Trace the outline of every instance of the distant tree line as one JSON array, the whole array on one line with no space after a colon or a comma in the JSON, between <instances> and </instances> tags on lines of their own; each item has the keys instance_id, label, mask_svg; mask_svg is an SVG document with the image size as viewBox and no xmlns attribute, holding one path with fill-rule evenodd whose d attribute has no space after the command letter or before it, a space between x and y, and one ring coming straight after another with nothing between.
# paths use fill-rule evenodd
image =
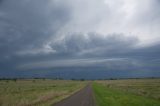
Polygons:
<instances>
[{"instance_id":1,"label":"distant tree line","mask_svg":"<svg viewBox=\"0 0 160 106\"><path fill-rule=\"evenodd\" d=\"M66 80L67 79L64 79L59 77L51 78L46 78L38 77L35 77L31 78L0 78L0 81L4 80L7 81L12 81L17 82L17 80L30 80L28 79L33 80L31 79L35 80L39 80L37 79L41 80L45 80L44 81L47 79L54 80ZM160 77L145 77L141 78L109 78L95 79L88 79L82 78L78 79L74 78L68 79L67 80L71 80L75 81L79 81L92 80L116 80L129 79L156 79L160 78Z\"/></svg>"}]
</instances>

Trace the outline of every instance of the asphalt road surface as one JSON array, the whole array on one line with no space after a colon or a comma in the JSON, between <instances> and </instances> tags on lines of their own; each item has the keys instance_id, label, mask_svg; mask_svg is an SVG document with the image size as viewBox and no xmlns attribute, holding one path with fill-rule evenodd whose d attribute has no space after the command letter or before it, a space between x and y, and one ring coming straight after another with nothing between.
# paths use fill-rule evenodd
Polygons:
<instances>
[{"instance_id":1,"label":"asphalt road surface","mask_svg":"<svg viewBox=\"0 0 160 106\"><path fill-rule=\"evenodd\" d=\"M86 87L76 93L69 97L53 105L54 106L95 106L94 98L91 84L88 84Z\"/></svg>"}]
</instances>

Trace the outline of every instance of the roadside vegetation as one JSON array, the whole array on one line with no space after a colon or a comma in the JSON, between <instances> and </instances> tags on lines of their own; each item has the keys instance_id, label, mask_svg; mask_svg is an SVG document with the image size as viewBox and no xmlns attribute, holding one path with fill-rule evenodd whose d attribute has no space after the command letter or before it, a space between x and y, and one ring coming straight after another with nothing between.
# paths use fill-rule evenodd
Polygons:
<instances>
[{"instance_id":1,"label":"roadside vegetation","mask_svg":"<svg viewBox=\"0 0 160 106\"><path fill-rule=\"evenodd\" d=\"M131 80L112 80L96 81L94 82L93 87L95 94L95 96L97 103L98 106L160 106L160 79L133 79Z\"/></svg>"},{"instance_id":2,"label":"roadside vegetation","mask_svg":"<svg viewBox=\"0 0 160 106\"><path fill-rule=\"evenodd\" d=\"M75 80L76 79L68 80L61 80L39 79L11 79L13 80L7 79L4 79L0 80L0 106L49 106L67 97L86 86L90 81L86 81L83 79L79 81ZM93 89L97 106L160 106L160 79L128 79L126 80L101 80L93 81Z\"/></svg>"},{"instance_id":3,"label":"roadside vegetation","mask_svg":"<svg viewBox=\"0 0 160 106\"><path fill-rule=\"evenodd\" d=\"M26 79L20 80L15 79L13 80L1 80L0 83L0 106L48 106L65 98L84 87L86 84L86 82L78 81L72 81L58 80L40 79L34 79L24 80Z\"/></svg>"}]
</instances>

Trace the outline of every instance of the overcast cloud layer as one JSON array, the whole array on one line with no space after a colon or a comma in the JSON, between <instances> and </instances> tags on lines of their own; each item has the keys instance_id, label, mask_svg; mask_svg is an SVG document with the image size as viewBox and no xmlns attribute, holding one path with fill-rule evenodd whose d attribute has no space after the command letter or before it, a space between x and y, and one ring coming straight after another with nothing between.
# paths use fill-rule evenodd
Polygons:
<instances>
[{"instance_id":1,"label":"overcast cloud layer","mask_svg":"<svg viewBox=\"0 0 160 106\"><path fill-rule=\"evenodd\" d=\"M75 78L99 78L122 77L160 77L160 4L160 0L0 0L0 73L0 77L52 77Z\"/></svg>"}]
</instances>

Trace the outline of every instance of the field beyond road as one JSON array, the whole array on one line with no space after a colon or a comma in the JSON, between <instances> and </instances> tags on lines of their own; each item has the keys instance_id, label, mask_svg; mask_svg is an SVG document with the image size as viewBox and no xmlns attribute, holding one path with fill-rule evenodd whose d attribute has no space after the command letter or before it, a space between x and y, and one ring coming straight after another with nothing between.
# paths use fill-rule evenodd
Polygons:
<instances>
[{"instance_id":1,"label":"field beyond road","mask_svg":"<svg viewBox=\"0 0 160 106\"><path fill-rule=\"evenodd\" d=\"M94 90L97 103L98 106L160 106L160 79L141 79L135 80L137 79L134 79L130 80L112 80L96 81L93 85Z\"/></svg>"},{"instance_id":2,"label":"field beyond road","mask_svg":"<svg viewBox=\"0 0 160 106\"><path fill-rule=\"evenodd\" d=\"M69 96L82 88L86 85L86 82L78 81L74 81L56 80L51 80L45 79L47 80L39 79L33 79L29 80L1 80L0 83L0 106L49 106Z\"/></svg>"}]
</instances>

